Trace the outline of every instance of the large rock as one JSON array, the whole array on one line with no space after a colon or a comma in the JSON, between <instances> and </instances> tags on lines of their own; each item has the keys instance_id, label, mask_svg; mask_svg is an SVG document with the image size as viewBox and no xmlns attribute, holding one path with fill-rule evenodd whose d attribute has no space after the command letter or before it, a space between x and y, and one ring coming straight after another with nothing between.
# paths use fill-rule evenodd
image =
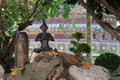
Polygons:
<instances>
[{"instance_id":1,"label":"large rock","mask_svg":"<svg viewBox=\"0 0 120 80\"><path fill-rule=\"evenodd\" d=\"M60 59L58 58L53 58L53 59L49 61L48 58L44 57L42 58L41 58L39 62L34 62L30 64L27 64L24 69L19 72L15 78L15 80L47 80L48 77L51 72L52 72L54 68L60 64Z\"/></svg>"},{"instance_id":2,"label":"large rock","mask_svg":"<svg viewBox=\"0 0 120 80\"><path fill-rule=\"evenodd\" d=\"M64 54L60 52L60 51L56 53L57 52L51 51L44 51L46 52L37 53L33 53L30 60L30 64L25 65L24 69L23 69L20 71L18 73L15 78L15 80L63 80L61 79L69 80L73 80L71 76L69 74L69 67L72 65L79 64L79 62L76 58L75 56L68 54Z\"/></svg>"},{"instance_id":3,"label":"large rock","mask_svg":"<svg viewBox=\"0 0 120 80\"><path fill-rule=\"evenodd\" d=\"M0 64L0 80L2 80L4 75L4 69Z\"/></svg>"},{"instance_id":4,"label":"large rock","mask_svg":"<svg viewBox=\"0 0 120 80\"><path fill-rule=\"evenodd\" d=\"M37 53L33 53L33 54L30 61L32 63L25 65L24 69L22 69L22 70L18 72L17 77L16 75L15 80L108 80L110 77L110 75L108 71L104 68L99 66L95 66L88 63L82 63L82 60L81 60L73 55L67 54L62 54L57 52L57 53L53 51L44 51L46 52ZM79 67L76 66L81 66Z\"/></svg>"},{"instance_id":5,"label":"large rock","mask_svg":"<svg viewBox=\"0 0 120 80\"><path fill-rule=\"evenodd\" d=\"M84 69L80 67L78 67L74 65L73 65L69 68L69 72L72 78L73 76L74 80L109 80L110 79L110 75L107 69L103 68L104 67L92 65L91 68L87 69Z\"/></svg>"}]
</instances>

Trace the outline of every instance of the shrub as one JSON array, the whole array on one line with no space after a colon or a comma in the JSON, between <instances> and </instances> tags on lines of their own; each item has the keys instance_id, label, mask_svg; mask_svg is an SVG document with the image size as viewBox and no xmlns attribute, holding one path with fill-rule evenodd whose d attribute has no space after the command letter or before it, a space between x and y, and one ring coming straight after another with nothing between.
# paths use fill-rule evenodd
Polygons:
<instances>
[{"instance_id":1,"label":"shrub","mask_svg":"<svg viewBox=\"0 0 120 80\"><path fill-rule=\"evenodd\" d=\"M80 57L82 57L82 53L90 53L91 49L89 45L86 43L81 43L79 42L82 37L83 39L83 36L81 32L75 32L71 34L73 35L72 36L76 39L69 42L74 45L72 46L74 47L70 47L70 52L71 50L74 54L75 52L75 56Z\"/></svg>"},{"instance_id":2,"label":"shrub","mask_svg":"<svg viewBox=\"0 0 120 80\"><path fill-rule=\"evenodd\" d=\"M117 69L120 65L120 57L117 55L113 53L105 52L107 53L104 53L97 57L97 59L95 61L95 65L103 66L104 67L111 71L113 71Z\"/></svg>"},{"instance_id":3,"label":"shrub","mask_svg":"<svg viewBox=\"0 0 120 80\"><path fill-rule=\"evenodd\" d=\"M82 53L90 53L91 48L90 47L88 44L84 43L78 43L75 41L71 41L71 42L73 45L73 47L70 47L70 52L71 50L74 54L75 53L76 56L80 56L81 57L80 55L82 55Z\"/></svg>"},{"instance_id":4,"label":"shrub","mask_svg":"<svg viewBox=\"0 0 120 80\"><path fill-rule=\"evenodd\" d=\"M120 76L120 66L116 69L118 70L115 70L113 76Z\"/></svg>"},{"instance_id":5,"label":"shrub","mask_svg":"<svg viewBox=\"0 0 120 80\"><path fill-rule=\"evenodd\" d=\"M5 71L6 72L10 72L10 69L13 67L14 63L14 58L12 56L8 56L5 52L0 49L0 64L4 67Z\"/></svg>"}]
</instances>

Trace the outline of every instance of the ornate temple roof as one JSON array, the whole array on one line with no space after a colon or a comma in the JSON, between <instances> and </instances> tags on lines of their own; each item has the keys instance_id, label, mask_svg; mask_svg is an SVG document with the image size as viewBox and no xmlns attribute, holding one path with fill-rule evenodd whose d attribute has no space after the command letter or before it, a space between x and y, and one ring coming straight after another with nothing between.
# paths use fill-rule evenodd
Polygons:
<instances>
[{"instance_id":1,"label":"ornate temple roof","mask_svg":"<svg viewBox=\"0 0 120 80\"><path fill-rule=\"evenodd\" d=\"M72 35L71 37L72 32L77 31L79 31L83 33L84 37L87 35L85 35L86 33L86 11L82 6L76 5L70 12L70 17L67 19L65 19L60 16L56 18L49 18L46 22L48 26L48 32L52 33L52 34L55 38L56 39L72 39ZM40 31L39 26L43 23L39 22L34 22L33 25L32 25L27 28L27 32L29 36L30 39L35 39L35 38ZM116 24L116 20L114 16L113 15L109 15L108 17L108 15L104 15L104 20L108 22L113 26L117 25ZM104 33L104 30L96 23L92 17L91 18L91 25L92 29L91 29L92 31L90 32L97 31L103 31ZM64 24L64 28L66 31L66 36L64 36L64 35L60 28L60 24ZM75 20L75 22L76 30L74 30L72 26L72 21Z\"/></svg>"}]
</instances>

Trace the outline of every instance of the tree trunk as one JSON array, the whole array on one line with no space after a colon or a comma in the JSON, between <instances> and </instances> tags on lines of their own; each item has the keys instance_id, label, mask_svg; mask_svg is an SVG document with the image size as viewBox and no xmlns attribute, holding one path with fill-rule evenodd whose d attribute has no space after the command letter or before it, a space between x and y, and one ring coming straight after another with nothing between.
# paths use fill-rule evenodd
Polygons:
<instances>
[{"instance_id":1,"label":"tree trunk","mask_svg":"<svg viewBox=\"0 0 120 80\"><path fill-rule=\"evenodd\" d=\"M0 24L2 20L2 9L4 0L0 0Z\"/></svg>"},{"instance_id":2,"label":"tree trunk","mask_svg":"<svg viewBox=\"0 0 120 80\"><path fill-rule=\"evenodd\" d=\"M8 36L4 35L5 40L3 41L2 50L6 52L8 54L9 54L9 50L8 47L10 38Z\"/></svg>"},{"instance_id":3,"label":"tree trunk","mask_svg":"<svg viewBox=\"0 0 120 80\"><path fill-rule=\"evenodd\" d=\"M112 6L105 0L94 0L97 2L103 5L113 14L115 14L113 15L117 17L116 18L120 20L120 12L119 14L120 11L119 6L120 8L119 3L116 3L116 6ZM114 3L113 2L113 4L114 4Z\"/></svg>"},{"instance_id":4,"label":"tree trunk","mask_svg":"<svg viewBox=\"0 0 120 80\"><path fill-rule=\"evenodd\" d=\"M9 55L13 55L15 48L15 44L16 36L13 36L12 39L11 43L10 43L8 48L9 50Z\"/></svg>"},{"instance_id":5,"label":"tree trunk","mask_svg":"<svg viewBox=\"0 0 120 80\"><path fill-rule=\"evenodd\" d=\"M87 10L87 16L86 14L87 21L86 26L87 38L87 43L90 47L91 45L91 21L89 12ZM92 53L90 52L91 53L87 53L87 61L90 63L92 63Z\"/></svg>"}]
</instances>

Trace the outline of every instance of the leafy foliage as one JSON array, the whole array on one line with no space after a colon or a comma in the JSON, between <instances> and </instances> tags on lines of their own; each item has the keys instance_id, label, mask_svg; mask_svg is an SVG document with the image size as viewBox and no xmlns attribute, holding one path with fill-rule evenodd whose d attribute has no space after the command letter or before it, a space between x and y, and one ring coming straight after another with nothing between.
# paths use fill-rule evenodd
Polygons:
<instances>
[{"instance_id":1,"label":"leafy foliage","mask_svg":"<svg viewBox=\"0 0 120 80\"><path fill-rule=\"evenodd\" d=\"M69 42L73 44L73 46L77 46L78 42L77 42L73 40Z\"/></svg>"},{"instance_id":2,"label":"leafy foliage","mask_svg":"<svg viewBox=\"0 0 120 80\"><path fill-rule=\"evenodd\" d=\"M116 27L118 28L116 29L120 30L120 25Z\"/></svg>"},{"instance_id":3,"label":"leafy foliage","mask_svg":"<svg viewBox=\"0 0 120 80\"><path fill-rule=\"evenodd\" d=\"M112 14L108 9L107 11L107 8L103 5L99 3L94 0L86 0L88 6L95 12L99 19L103 19L103 14L109 14L107 15ZM116 6L117 8L116 3L116 1L119 5L120 3L120 1L116 0L105 0L109 3L108 4L116 8L117 10ZM80 1L78 0L67 0L67 2L66 0L67 4L72 4L73 5L77 3L78 2Z\"/></svg>"},{"instance_id":4,"label":"leafy foliage","mask_svg":"<svg viewBox=\"0 0 120 80\"><path fill-rule=\"evenodd\" d=\"M64 10L64 14L67 14L68 16L68 11L69 13L70 9L69 5L64 5L64 8L59 7L63 4L64 4L64 0L46 0L42 1L38 0L28 0L30 1L24 0L5 0L4 6L2 10L2 21L3 23L1 25L2 28L6 30L4 31L8 31L9 30L10 32L11 28L13 31L13 27L16 28L17 28L19 23L23 23L28 20L30 20L34 18L37 18L35 19L40 20L44 18L45 19L49 17L54 17L59 16L60 12L61 14L60 9L63 9ZM16 26L13 24L17 24ZM35 10L35 12L33 11ZM34 12L34 15L33 13Z\"/></svg>"},{"instance_id":5,"label":"leafy foliage","mask_svg":"<svg viewBox=\"0 0 120 80\"><path fill-rule=\"evenodd\" d=\"M90 49L91 50L89 45L85 43L79 43L79 41L82 37L82 33L78 32L75 32L71 35L78 41L75 41L73 40L69 42L73 44L73 47L70 48L70 52L71 50L74 54L75 53L76 56L80 55L82 55L82 53L90 53ZM81 57L82 56L80 56L80 57Z\"/></svg>"},{"instance_id":6,"label":"leafy foliage","mask_svg":"<svg viewBox=\"0 0 120 80\"><path fill-rule=\"evenodd\" d=\"M66 0L67 4L72 4L72 5L76 4L78 0Z\"/></svg>"},{"instance_id":7,"label":"leafy foliage","mask_svg":"<svg viewBox=\"0 0 120 80\"><path fill-rule=\"evenodd\" d=\"M61 30L64 34L66 37L66 29L65 31L64 26L65 25L61 24L59 25Z\"/></svg>"},{"instance_id":8,"label":"leafy foliage","mask_svg":"<svg viewBox=\"0 0 120 80\"><path fill-rule=\"evenodd\" d=\"M72 36L78 41L82 38L83 38L83 37L82 33L78 32L74 32L73 34L72 32Z\"/></svg>"},{"instance_id":9,"label":"leafy foliage","mask_svg":"<svg viewBox=\"0 0 120 80\"><path fill-rule=\"evenodd\" d=\"M4 67L5 71L5 72L9 72L10 70L14 65L14 58L12 56L8 56L4 51L0 50L0 56L1 54L0 59L0 64Z\"/></svg>"},{"instance_id":10,"label":"leafy foliage","mask_svg":"<svg viewBox=\"0 0 120 80\"><path fill-rule=\"evenodd\" d=\"M90 51L90 46L89 46L85 43L76 43L74 44L73 42L74 46L75 47L71 47L70 50L71 51L75 53L77 52L84 53L89 53ZM72 42L71 41L71 43L72 43ZM76 44L76 45L75 46L75 44Z\"/></svg>"},{"instance_id":11,"label":"leafy foliage","mask_svg":"<svg viewBox=\"0 0 120 80\"><path fill-rule=\"evenodd\" d=\"M6 60L8 60L5 62L8 62L12 60L11 58L7 58L9 56L14 53L14 48L15 36L17 32L17 31L21 31L25 29L28 26L32 24L35 20L40 21L44 19L57 17L61 15L66 18L70 16L68 15L70 10L73 6L74 5L70 5L66 4L66 0L4 0L3 5L3 6L0 5L3 8L0 8L2 10L0 10L2 14L0 14L0 18L3 18L1 19L0 20L0 48L2 48L7 56L6 55ZM65 30L62 29L64 33L65 33ZM5 56L4 57L5 59ZM4 63L3 64L4 66Z\"/></svg>"},{"instance_id":12,"label":"leafy foliage","mask_svg":"<svg viewBox=\"0 0 120 80\"><path fill-rule=\"evenodd\" d=\"M72 19L72 29L76 30L76 25L74 24L76 24L74 19L73 21Z\"/></svg>"},{"instance_id":13,"label":"leafy foliage","mask_svg":"<svg viewBox=\"0 0 120 80\"><path fill-rule=\"evenodd\" d=\"M103 66L104 67L108 69L109 70L113 71L117 69L120 65L120 57L117 55L113 53L109 53L107 52L105 53L104 53L97 57L97 59L95 61L95 65Z\"/></svg>"},{"instance_id":14,"label":"leafy foliage","mask_svg":"<svg viewBox=\"0 0 120 80\"><path fill-rule=\"evenodd\" d=\"M103 19L103 14L107 13L105 14L111 14L106 8L106 7L100 4L94 0L87 0L87 3L90 8L94 11L99 19Z\"/></svg>"},{"instance_id":15,"label":"leafy foliage","mask_svg":"<svg viewBox=\"0 0 120 80\"><path fill-rule=\"evenodd\" d=\"M116 69L118 70L115 70L113 76L120 76L120 66Z\"/></svg>"},{"instance_id":16,"label":"leafy foliage","mask_svg":"<svg viewBox=\"0 0 120 80\"><path fill-rule=\"evenodd\" d=\"M68 15L71 9L72 7L73 9L73 5L69 5L65 3L63 6L63 12L61 13L62 15L65 19L69 17L69 15Z\"/></svg>"},{"instance_id":17,"label":"leafy foliage","mask_svg":"<svg viewBox=\"0 0 120 80\"><path fill-rule=\"evenodd\" d=\"M2 9L2 21L0 25L0 29L2 29L5 33L6 31L7 35L11 37L16 34L16 30L18 30L18 26L19 27L21 23L25 23L27 21L33 20L35 18L39 21L41 21L43 19L47 19L49 17L53 17L51 18L58 17L60 15L61 15L65 18L67 18L70 16L68 15L70 10L73 6L74 5L70 5L66 4L66 0L41 0L43 1L39 0L4 0L4 5Z\"/></svg>"}]
</instances>

